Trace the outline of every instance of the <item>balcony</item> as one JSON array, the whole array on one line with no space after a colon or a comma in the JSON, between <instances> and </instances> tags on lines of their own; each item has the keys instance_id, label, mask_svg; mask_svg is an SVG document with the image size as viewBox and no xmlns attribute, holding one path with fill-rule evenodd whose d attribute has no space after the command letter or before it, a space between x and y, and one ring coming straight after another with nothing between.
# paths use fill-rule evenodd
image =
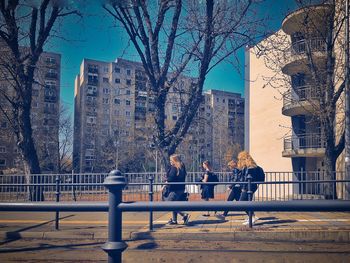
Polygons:
<instances>
[{"instance_id":1,"label":"balcony","mask_svg":"<svg viewBox=\"0 0 350 263\"><path fill-rule=\"evenodd\" d=\"M325 19L328 15L331 10L330 5L323 4L325 5L317 5L305 7L295 11L286 16L282 23L282 29L286 34L291 35L296 32L300 32L306 26L311 30L313 29L314 32L324 32L327 28L325 25Z\"/></svg>"},{"instance_id":2,"label":"balcony","mask_svg":"<svg viewBox=\"0 0 350 263\"><path fill-rule=\"evenodd\" d=\"M58 78L58 74L53 72L49 72L45 74L45 78L50 79L57 79Z\"/></svg>"},{"instance_id":3,"label":"balcony","mask_svg":"<svg viewBox=\"0 0 350 263\"><path fill-rule=\"evenodd\" d=\"M319 108L319 102L320 98L319 93L316 87L312 86L302 86L295 89L291 89L283 94L283 103L282 114L286 116L309 115Z\"/></svg>"},{"instance_id":4,"label":"balcony","mask_svg":"<svg viewBox=\"0 0 350 263\"><path fill-rule=\"evenodd\" d=\"M88 73L97 74L99 73L97 72L99 72L97 67L88 67Z\"/></svg>"},{"instance_id":5,"label":"balcony","mask_svg":"<svg viewBox=\"0 0 350 263\"><path fill-rule=\"evenodd\" d=\"M326 54L325 52L327 47L324 39L320 38L314 38L306 40L304 39L293 43L285 52L284 65L281 71L285 74L292 75L300 72L304 72L308 70L307 66L308 60L307 53L308 49L313 55L313 59L315 64L317 65L321 63L324 63Z\"/></svg>"},{"instance_id":6,"label":"balcony","mask_svg":"<svg viewBox=\"0 0 350 263\"><path fill-rule=\"evenodd\" d=\"M323 137L319 134L315 133L311 133L307 134L302 134L290 136L284 138L284 150L282 153L282 157L320 157L324 156L325 152L325 141Z\"/></svg>"}]
</instances>

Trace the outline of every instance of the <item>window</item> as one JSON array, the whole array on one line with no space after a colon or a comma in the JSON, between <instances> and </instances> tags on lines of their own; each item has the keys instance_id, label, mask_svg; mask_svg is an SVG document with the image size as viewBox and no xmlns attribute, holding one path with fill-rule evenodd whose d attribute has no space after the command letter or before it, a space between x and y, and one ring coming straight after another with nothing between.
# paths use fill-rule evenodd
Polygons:
<instances>
[{"instance_id":1,"label":"window","mask_svg":"<svg viewBox=\"0 0 350 263\"><path fill-rule=\"evenodd\" d=\"M1 122L1 128L7 128L7 123L8 122L5 121Z\"/></svg>"},{"instance_id":2,"label":"window","mask_svg":"<svg viewBox=\"0 0 350 263\"><path fill-rule=\"evenodd\" d=\"M173 104L172 107L172 112L175 113L177 112L178 108L176 104Z\"/></svg>"},{"instance_id":3,"label":"window","mask_svg":"<svg viewBox=\"0 0 350 263\"><path fill-rule=\"evenodd\" d=\"M119 88L115 88L115 95L120 95L120 89Z\"/></svg>"},{"instance_id":4,"label":"window","mask_svg":"<svg viewBox=\"0 0 350 263\"><path fill-rule=\"evenodd\" d=\"M116 104L120 104L120 99L114 99L114 103Z\"/></svg>"},{"instance_id":5,"label":"window","mask_svg":"<svg viewBox=\"0 0 350 263\"><path fill-rule=\"evenodd\" d=\"M114 71L116 72L114 73L120 73L120 68L119 67L115 67Z\"/></svg>"},{"instance_id":6,"label":"window","mask_svg":"<svg viewBox=\"0 0 350 263\"><path fill-rule=\"evenodd\" d=\"M172 118L172 120L177 120L177 116L175 115L173 115Z\"/></svg>"},{"instance_id":7,"label":"window","mask_svg":"<svg viewBox=\"0 0 350 263\"><path fill-rule=\"evenodd\" d=\"M108 67L104 67L104 72L106 73L110 72L109 71Z\"/></svg>"},{"instance_id":8,"label":"window","mask_svg":"<svg viewBox=\"0 0 350 263\"><path fill-rule=\"evenodd\" d=\"M126 100L126 104L127 106L131 105L131 104L130 100Z\"/></svg>"},{"instance_id":9,"label":"window","mask_svg":"<svg viewBox=\"0 0 350 263\"><path fill-rule=\"evenodd\" d=\"M131 74L131 70L129 69L127 69L127 75L130 76Z\"/></svg>"},{"instance_id":10,"label":"window","mask_svg":"<svg viewBox=\"0 0 350 263\"><path fill-rule=\"evenodd\" d=\"M46 61L47 64L56 64L56 59L52 57L47 57L45 61Z\"/></svg>"},{"instance_id":11,"label":"window","mask_svg":"<svg viewBox=\"0 0 350 263\"><path fill-rule=\"evenodd\" d=\"M217 102L219 102L219 98L217 98Z\"/></svg>"},{"instance_id":12,"label":"window","mask_svg":"<svg viewBox=\"0 0 350 263\"><path fill-rule=\"evenodd\" d=\"M130 111L126 111L125 114L127 116L131 116Z\"/></svg>"},{"instance_id":13,"label":"window","mask_svg":"<svg viewBox=\"0 0 350 263\"><path fill-rule=\"evenodd\" d=\"M103 98L103 102L102 100L103 104L109 104L109 99L107 98Z\"/></svg>"},{"instance_id":14,"label":"window","mask_svg":"<svg viewBox=\"0 0 350 263\"><path fill-rule=\"evenodd\" d=\"M109 94L109 89L107 88L103 88L103 93L105 94Z\"/></svg>"},{"instance_id":15,"label":"window","mask_svg":"<svg viewBox=\"0 0 350 263\"><path fill-rule=\"evenodd\" d=\"M130 86L131 84L131 80L129 79L126 80L126 85Z\"/></svg>"},{"instance_id":16,"label":"window","mask_svg":"<svg viewBox=\"0 0 350 263\"><path fill-rule=\"evenodd\" d=\"M38 108L39 105L38 102L34 101L32 101L32 104L31 104L33 108Z\"/></svg>"},{"instance_id":17,"label":"window","mask_svg":"<svg viewBox=\"0 0 350 263\"><path fill-rule=\"evenodd\" d=\"M225 103L225 99L223 99L222 102Z\"/></svg>"},{"instance_id":18,"label":"window","mask_svg":"<svg viewBox=\"0 0 350 263\"><path fill-rule=\"evenodd\" d=\"M115 83L120 83L120 79L118 78L116 78L115 81Z\"/></svg>"},{"instance_id":19,"label":"window","mask_svg":"<svg viewBox=\"0 0 350 263\"><path fill-rule=\"evenodd\" d=\"M6 160L4 159L0 159L0 166L5 166L6 164Z\"/></svg>"},{"instance_id":20,"label":"window","mask_svg":"<svg viewBox=\"0 0 350 263\"><path fill-rule=\"evenodd\" d=\"M131 94L130 90L126 90L126 95L130 95Z\"/></svg>"},{"instance_id":21,"label":"window","mask_svg":"<svg viewBox=\"0 0 350 263\"><path fill-rule=\"evenodd\" d=\"M0 153L6 153L6 147L4 146L0 146Z\"/></svg>"},{"instance_id":22,"label":"window","mask_svg":"<svg viewBox=\"0 0 350 263\"><path fill-rule=\"evenodd\" d=\"M108 78L104 77L103 79L103 83L108 83L109 82Z\"/></svg>"}]
</instances>

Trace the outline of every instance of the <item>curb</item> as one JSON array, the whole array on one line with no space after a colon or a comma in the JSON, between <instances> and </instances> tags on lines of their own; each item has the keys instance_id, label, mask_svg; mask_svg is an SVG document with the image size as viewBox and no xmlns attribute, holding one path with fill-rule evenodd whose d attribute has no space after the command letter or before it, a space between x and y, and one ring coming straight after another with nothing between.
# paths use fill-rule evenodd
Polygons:
<instances>
[{"instance_id":1,"label":"curb","mask_svg":"<svg viewBox=\"0 0 350 263\"><path fill-rule=\"evenodd\" d=\"M204 233L200 232L174 233L165 233L145 231L144 232L138 231L134 232L128 231L123 231L122 236L123 240L127 241L146 240L190 240L213 241L259 241L302 242L335 242L350 243L350 229L328 230L317 230L297 229L299 230L255 231L244 231L224 232ZM0 231L0 240L3 241L23 239L71 239L84 240L97 240L106 241L108 236L108 232L80 232L76 231L36 232L8 232Z\"/></svg>"},{"instance_id":2,"label":"curb","mask_svg":"<svg viewBox=\"0 0 350 263\"><path fill-rule=\"evenodd\" d=\"M200 233L196 232L190 233L172 233L142 232L136 232L131 234L131 240L153 239L154 240L193 240L216 241L259 241L302 242L337 242L350 243L350 230L319 230L275 231L239 231L227 233Z\"/></svg>"}]
</instances>

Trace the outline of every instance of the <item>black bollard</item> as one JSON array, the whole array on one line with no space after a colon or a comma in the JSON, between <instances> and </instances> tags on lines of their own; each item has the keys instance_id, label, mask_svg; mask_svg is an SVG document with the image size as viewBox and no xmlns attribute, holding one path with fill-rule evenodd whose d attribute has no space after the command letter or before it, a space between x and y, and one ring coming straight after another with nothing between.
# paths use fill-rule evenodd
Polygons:
<instances>
[{"instance_id":1,"label":"black bollard","mask_svg":"<svg viewBox=\"0 0 350 263\"><path fill-rule=\"evenodd\" d=\"M153 183L154 179L153 175L150 175L149 180L149 201L152 202L153 202ZM153 213L154 212L150 211L149 218L149 230L152 231L153 231Z\"/></svg>"},{"instance_id":2,"label":"black bollard","mask_svg":"<svg viewBox=\"0 0 350 263\"><path fill-rule=\"evenodd\" d=\"M55 180L56 182L56 193L55 191L56 198L56 202L59 202L60 200L60 179L59 175L57 175ZM59 211L56 211L55 214L55 229L58 230L59 230Z\"/></svg>"},{"instance_id":3,"label":"black bollard","mask_svg":"<svg viewBox=\"0 0 350 263\"><path fill-rule=\"evenodd\" d=\"M122 252L127 248L127 244L122 241L122 213L117 207L122 201L122 192L123 188L127 185L126 179L119 170L114 170L109 173L109 176L105 179L104 184L109 192L109 203L108 226L108 241L101 247L108 255L108 263L118 263L122 261Z\"/></svg>"},{"instance_id":4,"label":"black bollard","mask_svg":"<svg viewBox=\"0 0 350 263\"><path fill-rule=\"evenodd\" d=\"M252 201L252 188L251 184L252 180L252 177L249 173L247 177L248 183L248 192L247 190L248 197L248 201ZM250 210L248 211L249 221L249 228L252 228L252 216L253 212Z\"/></svg>"}]
</instances>

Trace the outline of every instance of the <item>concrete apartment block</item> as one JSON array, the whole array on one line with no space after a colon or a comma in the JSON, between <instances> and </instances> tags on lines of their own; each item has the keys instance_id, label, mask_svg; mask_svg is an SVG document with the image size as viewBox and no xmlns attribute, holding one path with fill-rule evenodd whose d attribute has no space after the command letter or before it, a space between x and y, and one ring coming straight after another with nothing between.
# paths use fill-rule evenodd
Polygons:
<instances>
[{"instance_id":1,"label":"concrete apartment block","mask_svg":"<svg viewBox=\"0 0 350 263\"><path fill-rule=\"evenodd\" d=\"M148 92L148 80L140 63L118 58L115 62L105 62L88 59L84 59L80 68L80 72L75 81L74 145L73 156L74 169L78 172L105 172L126 162L123 158L135 158L140 153L139 159L148 158L149 162L154 163L155 155L150 148L151 140L155 127L153 118L154 106L154 99ZM221 167L224 161L219 161L218 153L222 158L227 152L227 142L235 143L243 146L244 106L244 101L239 94L219 91L208 91L203 94L203 101L186 137L179 147L177 152L182 154L189 170L198 171L200 163L207 159L214 161L217 167ZM187 99L189 87L195 84L195 79L187 76L181 76L175 85L171 89L167 98L165 110L166 117L165 121L167 129L171 129L176 122L182 110L183 102ZM222 147L217 149L212 145L222 141ZM220 129L220 137L212 137ZM220 104L220 109L213 109ZM219 104L215 101L219 98Z\"/></svg>"},{"instance_id":2,"label":"concrete apartment block","mask_svg":"<svg viewBox=\"0 0 350 263\"><path fill-rule=\"evenodd\" d=\"M35 73L35 79L36 83L33 84L31 114L31 118L34 140L41 167L43 173L48 173L57 172L59 159L58 150L59 117L60 105L60 81L61 55L56 53L48 52L43 52L39 59ZM13 131L6 117L0 112L0 170L6 170L14 168L18 171L23 171L23 164L17 148ZM5 70L1 70L2 75L0 80L1 90L10 95L14 93L11 83ZM6 105L7 101L0 95L1 104ZM10 107L5 107L10 111Z\"/></svg>"}]
</instances>

